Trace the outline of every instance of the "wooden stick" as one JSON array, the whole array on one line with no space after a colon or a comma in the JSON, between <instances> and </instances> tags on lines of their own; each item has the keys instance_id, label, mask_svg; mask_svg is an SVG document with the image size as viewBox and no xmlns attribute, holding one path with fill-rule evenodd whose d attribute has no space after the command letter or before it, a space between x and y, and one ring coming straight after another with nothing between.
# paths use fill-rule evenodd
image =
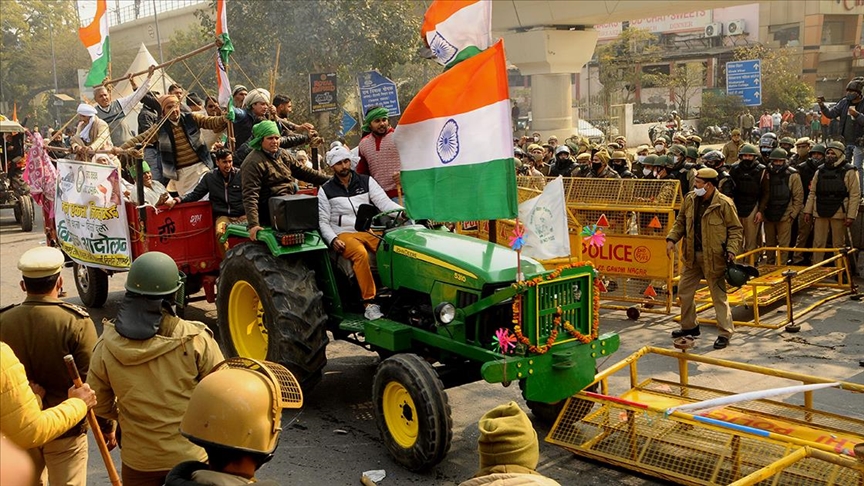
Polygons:
<instances>
[{"instance_id":1,"label":"wooden stick","mask_svg":"<svg viewBox=\"0 0 864 486\"><path fill-rule=\"evenodd\" d=\"M97 421L96 416L92 409L88 409L87 414L87 419L94 436L97 441L97 445L109 475L110 480L113 486L122 486L122 483L109 452L103 435ZM64 360L70 377L73 381L74 387L79 388L83 386L73 355L65 355Z\"/></svg>"},{"instance_id":2,"label":"wooden stick","mask_svg":"<svg viewBox=\"0 0 864 486\"><path fill-rule=\"evenodd\" d=\"M199 54L217 46L217 42L212 42L214 43L208 44L176 58L155 66L155 69L160 69ZM110 79L103 82L99 85L93 87L106 86L110 84L115 84L121 81L129 79L149 73L149 68L146 70L135 73L131 73L115 79Z\"/></svg>"}]
</instances>

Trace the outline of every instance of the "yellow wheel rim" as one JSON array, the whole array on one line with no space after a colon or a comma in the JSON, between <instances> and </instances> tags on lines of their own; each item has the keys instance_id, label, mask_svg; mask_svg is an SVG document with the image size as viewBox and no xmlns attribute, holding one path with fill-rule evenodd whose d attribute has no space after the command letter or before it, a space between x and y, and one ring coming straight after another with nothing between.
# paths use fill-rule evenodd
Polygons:
<instances>
[{"instance_id":1,"label":"yellow wheel rim","mask_svg":"<svg viewBox=\"0 0 864 486\"><path fill-rule=\"evenodd\" d=\"M396 443L406 449L410 448L416 443L419 432L419 425L415 405L407 389L398 382L390 382L385 387L383 394L383 414L386 425Z\"/></svg>"},{"instance_id":2,"label":"yellow wheel rim","mask_svg":"<svg viewBox=\"0 0 864 486\"><path fill-rule=\"evenodd\" d=\"M233 344L239 356L261 360L266 359L268 344L268 333L264 320L264 310L257 292L252 285L244 280L240 280L235 283L230 292L229 299L228 324Z\"/></svg>"}]
</instances>

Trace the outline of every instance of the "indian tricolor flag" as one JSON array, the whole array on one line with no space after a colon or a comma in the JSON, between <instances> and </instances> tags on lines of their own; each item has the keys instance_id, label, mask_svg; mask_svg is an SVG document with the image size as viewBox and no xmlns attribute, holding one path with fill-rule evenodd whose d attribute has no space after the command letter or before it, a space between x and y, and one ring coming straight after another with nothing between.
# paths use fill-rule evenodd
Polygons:
<instances>
[{"instance_id":1,"label":"indian tricolor flag","mask_svg":"<svg viewBox=\"0 0 864 486\"><path fill-rule=\"evenodd\" d=\"M491 34L492 4L491 0L435 0L426 12L421 29L421 35L440 64L449 67L488 48L492 41Z\"/></svg>"},{"instance_id":2,"label":"indian tricolor flag","mask_svg":"<svg viewBox=\"0 0 864 486\"><path fill-rule=\"evenodd\" d=\"M401 177L407 210L412 218L454 222L483 219L514 218L518 211L507 75L503 43L499 41L492 47L460 63L435 78L416 95L403 114L394 135L402 166Z\"/></svg>"},{"instance_id":3,"label":"indian tricolor flag","mask_svg":"<svg viewBox=\"0 0 864 486\"><path fill-rule=\"evenodd\" d=\"M85 82L85 86L90 87L98 85L108 76L110 63L109 32L108 18L106 14L107 7L106 0L97 0L96 5L96 12L92 22L85 27L79 29L79 37L90 55L92 61L92 65Z\"/></svg>"},{"instance_id":4,"label":"indian tricolor flag","mask_svg":"<svg viewBox=\"0 0 864 486\"><path fill-rule=\"evenodd\" d=\"M227 117L230 121L234 121L233 98L227 71L229 56L234 52L234 48L228 33L226 7L226 0L217 0L216 33L217 38L221 40L223 44L219 49L219 54L216 59L216 64L218 92L218 101L220 106L227 106Z\"/></svg>"}]
</instances>

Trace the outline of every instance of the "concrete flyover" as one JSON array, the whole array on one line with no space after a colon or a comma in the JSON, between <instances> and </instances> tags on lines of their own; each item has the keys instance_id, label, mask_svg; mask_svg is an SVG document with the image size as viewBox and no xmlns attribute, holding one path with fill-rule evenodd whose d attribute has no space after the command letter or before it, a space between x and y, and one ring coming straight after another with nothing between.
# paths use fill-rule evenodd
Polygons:
<instances>
[{"instance_id":1,"label":"concrete flyover","mask_svg":"<svg viewBox=\"0 0 864 486\"><path fill-rule=\"evenodd\" d=\"M716 8L755 3L753 0L672 0L664 1L642 0L574 0L570 1L552 0L495 0L493 6L493 36L504 38L508 61L519 68L522 75L531 75L531 95L532 129L542 131L546 135L567 136L573 132L571 74L579 72L592 57L597 43L598 33L592 29L594 25L689 12L696 10Z\"/></svg>"}]
</instances>

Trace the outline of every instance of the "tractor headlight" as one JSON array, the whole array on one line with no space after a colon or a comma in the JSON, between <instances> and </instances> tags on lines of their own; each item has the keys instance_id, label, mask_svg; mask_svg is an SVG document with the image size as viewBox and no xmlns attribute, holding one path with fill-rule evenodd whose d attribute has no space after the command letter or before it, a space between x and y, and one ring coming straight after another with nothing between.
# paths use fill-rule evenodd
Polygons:
<instances>
[{"instance_id":1,"label":"tractor headlight","mask_svg":"<svg viewBox=\"0 0 864 486\"><path fill-rule=\"evenodd\" d=\"M448 302L442 302L437 305L434 310L434 315L437 322L443 325L447 325L451 323L455 319L456 315L456 309L454 305Z\"/></svg>"}]
</instances>

